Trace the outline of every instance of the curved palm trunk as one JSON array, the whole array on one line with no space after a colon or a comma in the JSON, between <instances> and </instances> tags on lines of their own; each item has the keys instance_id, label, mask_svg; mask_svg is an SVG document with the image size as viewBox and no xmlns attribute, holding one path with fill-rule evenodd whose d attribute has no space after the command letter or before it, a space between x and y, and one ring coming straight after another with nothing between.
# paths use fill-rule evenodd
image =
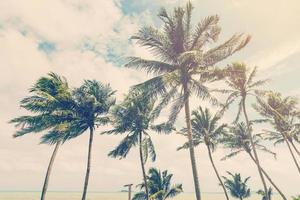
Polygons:
<instances>
[{"instance_id":1,"label":"curved palm trunk","mask_svg":"<svg viewBox=\"0 0 300 200\"><path fill-rule=\"evenodd\" d=\"M149 194L147 180L145 169L143 158L142 140L142 133L139 133L139 149L140 159L141 165L143 176L144 183L145 187L146 196L147 198L145 199L149 200Z\"/></svg>"},{"instance_id":2,"label":"curved palm trunk","mask_svg":"<svg viewBox=\"0 0 300 200\"><path fill-rule=\"evenodd\" d=\"M284 139L287 145L291 155L292 155L293 160L297 168L299 173L300 173L300 168L298 163L293 152L289 143L289 142L285 136L284 135Z\"/></svg>"},{"instance_id":3,"label":"curved palm trunk","mask_svg":"<svg viewBox=\"0 0 300 200\"><path fill-rule=\"evenodd\" d=\"M82 196L82 200L85 200L86 199L86 195L88 186L89 178L91 163L91 155L92 151L93 135L93 128L90 128L90 133L89 144L88 155L87 166L85 179L83 192Z\"/></svg>"},{"instance_id":4,"label":"curved palm trunk","mask_svg":"<svg viewBox=\"0 0 300 200\"><path fill-rule=\"evenodd\" d=\"M284 200L288 200L287 199L280 189L275 184L269 176L262 167L261 170L264 175L268 180L273 187L274 187ZM257 164L255 159L251 153L248 153L248 154L254 162L256 164Z\"/></svg>"},{"instance_id":5,"label":"curved palm trunk","mask_svg":"<svg viewBox=\"0 0 300 200\"><path fill-rule=\"evenodd\" d=\"M221 186L222 186L226 199L229 200L229 198L226 190L221 178L215 165L211 154L211 150L209 146L210 145L206 145L207 147L210 160L215 172Z\"/></svg>"},{"instance_id":6,"label":"curved palm trunk","mask_svg":"<svg viewBox=\"0 0 300 200\"><path fill-rule=\"evenodd\" d=\"M252 135L250 131L249 132L250 128L250 125L248 117L246 110L245 99L245 97L242 98L242 103L243 111L245 118L247 126L248 132L250 139L251 144L253 151L256 162L257 161L256 163L261 180L264 188L265 194L269 194L268 193L268 191L264 177L262 173L260 164L258 156L255 145L253 141ZM268 196L269 195L266 195L268 200L271 198L269 197Z\"/></svg>"},{"instance_id":7,"label":"curved palm trunk","mask_svg":"<svg viewBox=\"0 0 300 200\"><path fill-rule=\"evenodd\" d=\"M289 142L293 145L292 146L298 155L299 156L300 156L300 152L299 151L293 142L294 141Z\"/></svg>"},{"instance_id":8,"label":"curved palm trunk","mask_svg":"<svg viewBox=\"0 0 300 200\"><path fill-rule=\"evenodd\" d=\"M50 159L50 160L47 170L46 175L44 181L44 183L41 195L41 200L44 200L45 198L48 186L48 184L50 177L51 172L53 164L59 148L60 144L60 142L57 142L55 146L54 150Z\"/></svg>"},{"instance_id":9,"label":"curved palm trunk","mask_svg":"<svg viewBox=\"0 0 300 200\"><path fill-rule=\"evenodd\" d=\"M187 128L187 132L189 144L193 144L192 134L191 123L190 113L189 100L188 89L187 84L183 84L184 95L185 101L185 115ZM194 147L193 145L189 145L190 157L192 168L194 183L195 191L197 200L201 200L200 185L199 186L198 172L197 172L195 156Z\"/></svg>"}]
</instances>

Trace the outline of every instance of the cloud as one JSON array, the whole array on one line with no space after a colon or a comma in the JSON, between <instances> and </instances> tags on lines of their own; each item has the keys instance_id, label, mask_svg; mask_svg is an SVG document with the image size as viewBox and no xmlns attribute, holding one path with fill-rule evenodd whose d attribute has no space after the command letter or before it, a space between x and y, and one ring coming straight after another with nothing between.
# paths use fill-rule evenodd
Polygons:
<instances>
[{"instance_id":1,"label":"cloud","mask_svg":"<svg viewBox=\"0 0 300 200\"><path fill-rule=\"evenodd\" d=\"M47 164L52 149L45 145L35 145L39 142L38 135L26 136L21 139L12 139L12 135L15 130L13 126L6 123L10 118L26 113L18 107L20 99L28 95L28 90L35 81L40 77L51 71L55 72L66 77L71 86L77 87L86 79L96 79L105 83L110 83L113 88L118 90L117 94L120 99L130 86L144 80L147 75L118 66L107 60L106 56L108 47L113 49L115 54L123 54L127 52L136 52L135 45L129 46L128 37L136 31L141 20L137 16L126 17L113 1L90 1L86 4L82 1L57 1L47 2L33 1L22 4L16 1L0 2L1 6L6 11L0 14L0 39L1 45L0 50L1 66L0 93L6 97L0 99L1 147L1 157L3 162L0 166L1 179L0 184L2 189L26 189L39 188L44 175L44 170ZM59 152L63 157L58 156L56 170L53 175L53 183L60 183L52 189L62 188L70 184L69 179L75 173L84 171L86 154L86 135L63 148ZM125 174L118 169L110 170L116 161L106 157L108 151L119 139L110 138L105 143L110 145L100 152L100 160L95 159L94 166L96 175L98 166L101 166L100 173L104 172L108 174L103 180L111 180L111 176L120 171L126 178ZM68 189L81 188L81 174L75 180ZM112 190L120 187L111 182L106 188L106 182L101 182L104 190ZM8 183L2 181L8 179L10 173L18 174L18 178ZM82 46L86 41L95 46L96 53L91 46ZM103 165L102 158L107 161L107 165ZM72 150L75 144L77 146L76 150ZM95 142L96 146L101 144ZM34 179L29 177L34 175ZM97 11L100 7L101 12ZM28 183L29 179L33 181ZM53 17L49 17L52 13Z\"/></svg>"}]
</instances>

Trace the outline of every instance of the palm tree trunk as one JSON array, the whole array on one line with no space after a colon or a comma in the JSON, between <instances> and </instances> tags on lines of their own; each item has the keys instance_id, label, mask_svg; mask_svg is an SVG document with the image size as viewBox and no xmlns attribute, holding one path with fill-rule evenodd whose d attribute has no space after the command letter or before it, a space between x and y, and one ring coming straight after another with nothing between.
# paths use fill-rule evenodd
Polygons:
<instances>
[{"instance_id":1,"label":"palm tree trunk","mask_svg":"<svg viewBox=\"0 0 300 200\"><path fill-rule=\"evenodd\" d=\"M139 149L140 159L141 165L143 176L144 183L145 187L146 196L147 198L145 199L149 200L149 194L147 180L145 168L143 158L142 140L142 133L139 133Z\"/></svg>"},{"instance_id":2,"label":"palm tree trunk","mask_svg":"<svg viewBox=\"0 0 300 200\"><path fill-rule=\"evenodd\" d=\"M86 198L87 189L88 187L89 177L91 165L91 155L92 151L93 135L93 128L90 128L90 135L89 142L88 155L87 166L85 179L83 192L82 199L83 200L87 199Z\"/></svg>"},{"instance_id":3,"label":"palm tree trunk","mask_svg":"<svg viewBox=\"0 0 300 200\"><path fill-rule=\"evenodd\" d=\"M191 123L190 110L189 103L189 99L188 88L187 83L185 84L183 84L184 95L185 101L185 114L187 129L187 133L189 144L190 157L192 168L194 183L195 191L197 200L201 200L200 186L199 183L198 174L196 166L195 154L194 150L192 134Z\"/></svg>"},{"instance_id":4,"label":"palm tree trunk","mask_svg":"<svg viewBox=\"0 0 300 200\"><path fill-rule=\"evenodd\" d=\"M53 164L59 148L60 144L60 142L57 142L55 146L54 150L50 159L50 160L47 170L46 175L44 181L44 183L41 195L41 200L44 200L45 198L48 186L48 184L50 177L51 172Z\"/></svg>"},{"instance_id":5,"label":"palm tree trunk","mask_svg":"<svg viewBox=\"0 0 300 200\"><path fill-rule=\"evenodd\" d=\"M300 173L300 168L298 163L292 150L288 140L287 139L283 134L283 136L285 141L287 145L291 155L292 155L293 160L297 168L299 173Z\"/></svg>"},{"instance_id":6,"label":"palm tree trunk","mask_svg":"<svg viewBox=\"0 0 300 200\"><path fill-rule=\"evenodd\" d=\"M246 110L245 99L246 101L245 97L242 97L242 101L243 111L245 118L247 126L247 131L249 135L251 144L253 151L256 162L257 161L256 163L261 180L264 188L265 194L269 194L268 193L268 191L264 177L262 173L260 164L258 156L255 145L253 141L252 135L250 131L250 125L248 117ZM271 198L269 197L266 195L268 200Z\"/></svg>"},{"instance_id":7,"label":"palm tree trunk","mask_svg":"<svg viewBox=\"0 0 300 200\"><path fill-rule=\"evenodd\" d=\"M222 187L227 200L229 200L229 198L227 192L220 176L215 165L211 154L211 150L209 146L210 145L206 145L207 147L210 160L215 172L220 184Z\"/></svg>"},{"instance_id":8,"label":"palm tree trunk","mask_svg":"<svg viewBox=\"0 0 300 200\"><path fill-rule=\"evenodd\" d=\"M290 142L292 145L292 146L298 155L299 156L300 156L300 152L299 151L293 142L294 141L290 141Z\"/></svg>"},{"instance_id":9,"label":"palm tree trunk","mask_svg":"<svg viewBox=\"0 0 300 200\"><path fill-rule=\"evenodd\" d=\"M274 187L284 200L288 200L287 199L280 189L275 184L269 176L262 167L261 170L264 175L268 180L273 187ZM256 164L257 164L255 159L251 153L250 152L248 153L251 158L255 163Z\"/></svg>"}]
</instances>

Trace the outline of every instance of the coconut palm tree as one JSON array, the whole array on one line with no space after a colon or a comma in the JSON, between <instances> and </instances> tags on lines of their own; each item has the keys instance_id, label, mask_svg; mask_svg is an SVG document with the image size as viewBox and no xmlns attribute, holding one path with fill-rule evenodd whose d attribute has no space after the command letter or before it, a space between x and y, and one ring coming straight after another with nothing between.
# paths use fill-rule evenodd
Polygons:
<instances>
[{"instance_id":1,"label":"coconut palm tree","mask_svg":"<svg viewBox=\"0 0 300 200\"><path fill-rule=\"evenodd\" d=\"M30 112L34 115L27 115L15 118L10 121L10 123L15 123L17 127L21 127L14 135L14 137L19 137L31 133L46 132L41 138L41 143L52 145L55 145L52 155L49 162L46 174L41 195L41 200L45 199L51 172L56 155L60 146L63 141L61 136L63 131L64 131L66 122L69 120L68 104L71 100L71 93L66 79L54 73L49 73L48 75L39 79L30 90L30 96L24 98L21 102L21 107Z\"/></svg>"},{"instance_id":2,"label":"coconut palm tree","mask_svg":"<svg viewBox=\"0 0 300 200\"><path fill-rule=\"evenodd\" d=\"M162 98L157 109L159 110L165 107L171 100L175 100L170 114L169 123L174 123L179 112L184 106L186 122L188 142L192 143L192 139L189 98L194 94L202 99L208 99L216 104L216 99L211 96L205 83L219 79L221 75L218 70L214 66L243 48L250 41L250 36L245 36L242 34L235 34L223 43L212 48L208 49L207 46L217 42L221 29L218 23L220 18L216 15L207 17L197 24L195 29L192 29L191 18L193 7L189 1L185 8L179 7L174 9L173 13L168 13L165 8L160 9L158 16L162 22L162 28L157 28L149 26L142 28L137 34L132 37L138 44L149 49L157 59L145 59L138 57L130 57L126 67L145 70L148 73L154 75L154 77L134 87L135 88L142 88L148 91L148 96L158 96ZM193 175L196 196L197 200L201 199L199 182L193 146L190 145L189 149Z\"/></svg>"},{"instance_id":3,"label":"coconut palm tree","mask_svg":"<svg viewBox=\"0 0 300 200\"><path fill-rule=\"evenodd\" d=\"M182 185L183 184L177 184L171 185L171 181L173 176L173 174L169 174L167 170L161 172L161 171L155 168L150 168L147 177L147 182L149 189L149 195L151 200L163 200L174 197L183 192ZM147 195L145 191L141 191L141 192L136 193L133 198L133 200L143 200L147 199ZM144 182L138 185L141 190L145 189L145 184Z\"/></svg>"},{"instance_id":4,"label":"coconut palm tree","mask_svg":"<svg viewBox=\"0 0 300 200\"><path fill-rule=\"evenodd\" d=\"M75 88L72 93L73 99L71 111L72 113L72 118L67 125L67 139L71 139L77 137L82 134L88 131L89 135L88 155L86 172L83 191L82 200L85 200L88 186L91 163L92 144L93 144L94 131L97 127L105 125L109 123L108 113L112 105L116 104L115 103L114 92L110 86L101 83L95 80L86 80L83 85L78 88Z\"/></svg>"},{"instance_id":5,"label":"coconut palm tree","mask_svg":"<svg viewBox=\"0 0 300 200\"><path fill-rule=\"evenodd\" d=\"M108 134L126 134L125 137L115 149L111 151L108 155L115 158L125 158L131 149L137 145L138 145L139 149L139 153L140 161L144 183L145 190L148 200L149 194L145 166L145 164L149 156L153 162L154 160L155 162L156 156L154 145L151 138L150 131L161 133L169 133L173 130L168 124L164 124L154 125L154 121L158 116L154 109L155 100L146 96L143 91L130 91L121 104L116 106L112 113L112 121L113 129L108 131L102 132Z\"/></svg>"},{"instance_id":6,"label":"coconut palm tree","mask_svg":"<svg viewBox=\"0 0 300 200\"><path fill-rule=\"evenodd\" d=\"M244 63L233 63L227 67L226 72L226 76L225 81L227 85L230 89L220 90L213 90L223 93L228 94L228 97L226 101L225 106L227 107L234 102L238 100L238 112L236 117L235 122L237 122L240 116L241 112L243 112L246 121L247 129L251 129L247 111L246 108L246 101L247 97L252 95L256 96L259 92L259 88L265 84L268 80L260 80L256 81L254 80L257 72L256 66L250 73L249 70ZM258 155L251 135L251 131L246 131L249 135L251 145L253 146L253 151L254 157L256 161L258 170L263 186L265 193L267 193L267 186L262 172L260 166Z\"/></svg>"},{"instance_id":7,"label":"coconut palm tree","mask_svg":"<svg viewBox=\"0 0 300 200\"><path fill-rule=\"evenodd\" d=\"M300 142L299 138L300 128L300 124L299 120L300 112L299 108L297 106L298 103L296 98L292 97L284 97L279 93L270 91L264 94L265 100L261 97L257 99L257 104L253 106L259 113L261 115L266 118L275 130L273 131L265 130L266 139L274 141L274 144L285 142L289 150L295 164L300 174L300 167L298 162L294 154L293 149L300 157L300 153L298 149L295 144L295 142Z\"/></svg>"},{"instance_id":8,"label":"coconut palm tree","mask_svg":"<svg viewBox=\"0 0 300 200\"><path fill-rule=\"evenodd\" d=\"M221 117L221 113L218 113L213 116L212 116L207 108L204 111L201 106L198 109L193 111L192 114L192 121L191 119L193 138L193 144L194 146L198 146L199 144L204 143L205 144L207 148L210 161L217 177L219 182L223 189L225 196L227 200L229 199L226 189L221 178L213 160L212 152L214 152L217 146L219 139L225 134L226 130L225 131L226 124L218 125L218 123ZM188 148L189 144L188 142L181 147L177 149L179 149L186 148L184 149Z\"/></svg>"},{"instance_id":9,"label":"coconut palm tree","mask_svg":"<svg viewBox=\"0 0 300 200\"><path fill-rule=\"evenodd\" d=\"M225 159L231 158L237 155L242 152L246 152L254 163L257 164L257 162L252 153L252 147L249 137L250 134L248 134L247 131L252 131L252 129L248 130L246 125L244 125L246 124L242 122L237 124L234 127L230 127L230 132L229 134L225 134L221 141L224 145L224 147L229 149L232 151L221 159L223 160L227 160ZM275 158L276 154L275 153L271 151L267 148L264 145L260 144L261 140L261 138L259 134L253 135L251 134L253 138L252 139L253 142L256 148L264 152L272 154ZM282 192L270 177L264 169L260 166L261 171L272 185L278 192L284 200L288 200Z\"/></svg>"},{"instance_id":10,"label":"coconut palm tree","mask_svg":"<svg viewBox=\"0 0 300 200\"><path fill-rule=\"evenodd\" d=\"M230 191L230 193L232 196L241 200L250 196L250 190L247 185L248 180L249 182L250 177L248 177L244 180L242 180L240 173L237 173L233 174L229 172L227 172L231 177L231 179L228 178L223 176L224 180L225 187Z\"/></svg>"}]
</instances>

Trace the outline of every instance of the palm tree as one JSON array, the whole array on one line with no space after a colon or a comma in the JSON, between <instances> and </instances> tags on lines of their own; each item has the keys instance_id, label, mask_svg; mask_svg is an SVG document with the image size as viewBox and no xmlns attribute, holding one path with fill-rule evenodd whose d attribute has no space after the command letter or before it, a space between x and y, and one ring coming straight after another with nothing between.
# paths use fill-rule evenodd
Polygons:
<instances>
[{"instance_id":1,"label":"palm tree","mask_svg":"<svg viewBox=\"0 0 300 200\"><path fill-rule=\"evenodd\" d=\"M248 69L244 63L233 63L227 67L226 72L226 76L225 81L230 89L220 90L214 90L216 91L224 93L229 95L226 101L225 106L227 107L232 103L237 100L239 101L239 106L237 116L234 122L237 122L242 111L244 115L247 127L247 129L251 129L250 124L246 108L246 100L248 96L253 95L257 96L255 95L259 92L258 88L265 84L267 80L262 80L254 81L257 71L256 67L248 74ZM265 193L267 193L267 186L263 174L261 170L260 164L257 152L252 138L251 131L247 131L249 135L250 142L253 147L253 151L257 166L258 170L263 186Z\"/></svg>"},{"instance_id":2,"label":"palm tree","mask_svg":"<svg viewBox=\"0 0 300 200\"><path fill-rule=\"evenodd\" d=\"M250 190L247 185L247 183L250 178L251 177L248 177L243 181L239 172L237 175L237 173L233 174L229 172L227 172L231 177L231 179L227 178L228 177L223 177L225 181L224 182L225 186L230 192L230 193L232 196L241 200L250 196Z\"/></svg>"},{"instance_id":3,"label":"palm tree","mask_svg":"<svg viewBox=\"0 0 300 200\"><path fill-rule=\"evenodd\" d=\"M292 97L282 97L281 93L272 92L268 92L263 95L266 97L266 100L262 98L257 98L258 102L254 107L263 117L267 118L271 125L274 127L275 131L265 130L266 135L268 140L275 141L274 144L285 142L287 145L291 155L297 168L300 174L300 167L292 149L292 147L299 157L300 153L296 146L294 142L295 141L299 143L300 124L299 120L300 112L297 106L297 99Z\"/></svg>"},{"instance_id":4,"label":"palm tree","mask_svg":"<svg viewBox=\"0 0 300 200\"><path fill-rule=\"evenodd\" d=\"M166 124L162 124L156 125L153 124L154 120L158 117L158 113L155 112L154 107L155 100L153 98L149 98L141 91L136 90L129 93L121 104L116 106L112 113L113 122L112 123L114 127L112 130L102 132L108 134L126 134L125 137L115 149L111 151L108 155L115 158L125 158L133 146L138 145L139 149L139 153L140 161L144 182L145 191L148 199L149 195L145 166L148 156L155 162L156 156L155 149L149 131L154 131L160 133L168 133L172 131L172 127Z\"/></svg>"},{"instance_id":5,"label":"palm tree","mask_svg":"<svg viewBox=\"0 0 300 200\"><path fill-rule=\"evenodd\" d=\"M45 77L41 77L34 85L29 91L31 95L25 98L21 102L21 107L34 114L32 115L27 115L15 118L10 121L10 123L15 123L17 127L21 127L14 135L14 137L19 137L25 135L29 133L35 133L39 132L48 131L41 137L41 143L55 145L54 150L50 159L45 177L42 191L41 196L41 200L45 199L51 172L56 155L60 146L63 141L61 135L65 128L65 123L69 120L68 113L68 102L70 102L71 97L71 93L66 79L54 73L50 73Z\"/></svg>"},{"instance_id":6,"label":"palm tree","mask_svg":"<svg viewBox=\"0 0 300 200\"><path fill-rule=\"evenodd\" d=\"M107 115L112 105L116 104L115 103L114 92L110 86L101 83L95 80L86 80L83 85L78 88L74 89L73 94L72 92L73 99L71 111L72 111L72 120L68 123L67 128L67 139L75 138L89 130L89 136L88 155L86 172L84 185L82 197L82 200L85 200L88 186L90 170L91 166L91 158L92 148L94 133L95 128L105 125L109 123L109 119Z\"/></svg>"},{"instance_id":7,"label":"palm tree","mask_svg":"<svg viewBox=\"0 0 300 200\"><path fill-rule=\"evenodd\" d=\"M219 182L223 189L225 196L227 200L229 199L228 195L222 180L216 167L213 160L212 153L216 149L219 139L225 134L226 130L225 131L226 124L223 124L219 126L218 123L221 117L221 113L218 113L213 116L212 116L207 108L204 111L200 106L198 109L192 112L192 121L191 119L193 138L193 142L194 146L198 146L199 144L203 143L206 145L208 152L209 158L214 170ZM188 148L189 144L188 142L181 147L177 149L179 149L186 148L184 149Z\"/></svg>"},{"instance_id":8,"label":"palm tree","mask_svg":"<svg viewBox=\"0 0 300 200\"><path fill-rule=\"evenodd\" d=\"M138 57L130 57L128 62L125 66L130 68L141 69L155 76L133 88L142 88L148 91L148 96L157 96L162 97L157 110L164 108L170 101L175 99L169 120L169 123L174 123L178 114L184 106L185 112L188 142L192 143L192 135L190 117L190 110L189 99L191 95L195 94L202 99L208 99L216 104L216 99L211 96L205 83L216 80L220 78L220 70L214 67L218 62L222 61L243 48L250 41L250 36L245 37L241 34L236 34L231 37L222 44L207 50L207 45L216 42L221 31L219 24L219 17L215 15L207 17L197 24L195 30L192 29L191 18L193 6L188 1L185 8L179 7L174 9L173 13L169 14L163 7L158 15L162 23L162 28L158 29L150 26L144 27L135 35L132 37L138 44L147 48L155 55L157 59L151 60L145 59ZM196 196L197 200L201 199L199 184L193 145L190 145L189 149L193 175Z\"/></svg>"},{"instance_id":9,"label":"palm tree","mask_svg":"<svg viewBox=\"0 0 300 200\"><path fill-rule=\"evenodd\" d=\"M228 148L232 151L221 160L225 160L232 157L237 155L242 152L246 152L254 163L257 164L257 162L252 153L252 147L249 137L250 134L248 134L247 131L252 131L252 129L248 130L246 125L242 122L233 127L230 128L230 134L225 134L221 141L224 145L225 148ZM251 134L253 138L252 139L252 140L254 144L257 149L271 154L272 154L275 158L276 154L269 150L264 146L261 143L260 145L261 139L259 134L253 135ZM277 186L272 180L265 170L260 166L260 169L265 176L272 185L278 192L284 200L288 200L285 196Z\"/></svg>"},{"instance_id":10,"label":"palm tree","mask_svg":"<svg viewBox=\"0 0 300 200\"><path fill-rule=\"evenodd\" d=\"M173 174L168 174L168 171L166 170L162 172L159 170L155 168L150 168L148 174L147 179L147 183L149 187L149 195L151 200L163 200L174 197L182 192L183 192L182 185L183 184L176 184L172 186L171 183L171 179L172 181ZM145 191L142 191L137 193L133 196L133 200L143 200L147 199L147 195ZM139 186L141 190L145 189L145 184L144 182L139 185Z\"/></svg>"},{"instance_id":11,"label":"palm tree","mask_svg":"<svg viewBox=\"0 0 300 200\"><path fill-rule=\"evenodd\" d=\"M266 200L268 196L270 199L271 200L271 196L273 195L272 189L273 188L269 187L267 195L265 193L263 190L260 190L256 193L262 196L262 200Z\"/></svg>"}]
</instances>

